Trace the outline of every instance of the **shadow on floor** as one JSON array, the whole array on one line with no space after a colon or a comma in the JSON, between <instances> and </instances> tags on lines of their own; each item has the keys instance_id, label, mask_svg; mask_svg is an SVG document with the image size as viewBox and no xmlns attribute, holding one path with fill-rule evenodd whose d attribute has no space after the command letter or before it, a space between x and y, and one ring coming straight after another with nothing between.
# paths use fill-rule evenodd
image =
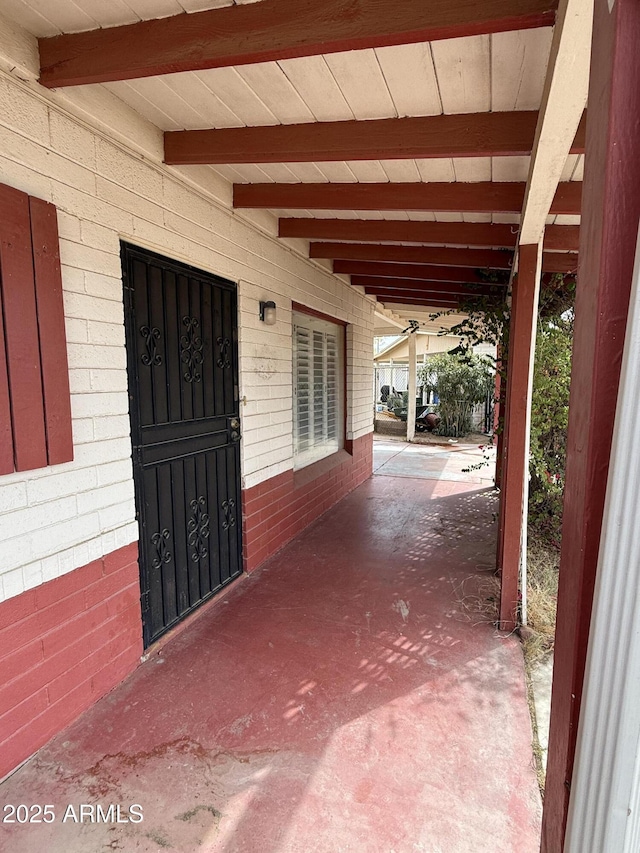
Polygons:
<instances>
[{"instance_id":1,"label":"shadow on floor","mask_svg":"<svg viewBox=\"0 0 640 853\"><path fill-rule=\"evenodd\" d=\"M492 573L494 561L493 493L467 484L377 475L347 497L253 575L236 584L235 588L13 775L1 788L3 803L51 803L57 816L53 824L0 826L0 849L18 853L92 853L96 851L197 851L275 853L346 851L381 853L535 853L539 844L540 803L531 753L531 737L521 652L516 639L497 633L488 619L465 607ZM144 820L139 823L62 822L67 804L121 805L123 821L132 803L142 805Z\"/></svg>"}]
</instances>

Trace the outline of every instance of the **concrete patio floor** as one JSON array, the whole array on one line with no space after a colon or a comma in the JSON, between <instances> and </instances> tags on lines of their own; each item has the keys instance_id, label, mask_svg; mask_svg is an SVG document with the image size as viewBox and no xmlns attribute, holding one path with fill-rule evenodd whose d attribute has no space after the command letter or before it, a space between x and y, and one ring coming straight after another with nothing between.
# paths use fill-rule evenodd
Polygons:
<instances>
[{"instance_id":1,"label":"concrete patio floor","mask_svg":"<svg viewBox=\"0 0 640 853\"><path fill-rule=\"evenodd\" d=\"M374 473L400 477L445 480L489 486L493 485L495 472L495 448L489 446L487 438L485 451L476 443L471 443L462 439L450 442L445 438L440 438L440 443L418 444L392 438L376 436L374 442Z\"/></svg>"},{"instance_id":2,"label":"concrete patio floor","mask_svg":"<svg viewBox=\"0 0 640 853\"><path fill-rule=\"evenodd\" d=\"M493 495L476 484L400 476L374 476L251 576L243 578L117 688L37 754L0 787L2 803L53 804L56 818L51 824L0 825L0 850L15 853L96 853L109 850L249 853L360 853L538 853L541 804L533 764L522 655L517 638L498 634L489 622L466 604L490 577L494 558ZM120 805L123 821L131 804L141 804L144 818L140 823L62 822L67 804Z\"/></svg>"}]
</instances>

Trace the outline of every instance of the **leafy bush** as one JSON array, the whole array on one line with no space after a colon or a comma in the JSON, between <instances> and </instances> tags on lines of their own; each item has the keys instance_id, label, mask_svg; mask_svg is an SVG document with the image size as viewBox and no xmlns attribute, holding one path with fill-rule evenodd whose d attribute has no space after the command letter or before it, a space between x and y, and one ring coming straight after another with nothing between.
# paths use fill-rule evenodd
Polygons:
<instances>
[{"instance_id":1,"label":"leafy bush","mask_svg":"<svg viewBox=\"0 0 640 853\"><path fill-rule=\"evenodd\" d=\"M554 274L546 279L540 294L532 407L529 506L530 525L551 542L560 541L566 453L566 442L573 333L573 309L576 281L573 275ZM507 381L504 365L508 359L510 306L502 296L489 296L475 299L461 306L467 316L450 329L443 328L440 333L458 335L461 339L460 351L467 354L477 343L488 342L501 346L504 364L498 365L503 383ZM454 312L448 311L432 315L433 320ZM503 412L501 412L498 430L502 430Z\"/></svg>"},{"instance_id":2,"label":"leafy bush","mask_svg":"<svg viewBox=\"0 0 640 853\"><path fill-rule=\"evenodd\" d=\"M471 421L474 406L484 401L494 382L492 367L486 358L475 355L457 355L450 352L431 356L419 371L418 381L422 384L425 390L435 392L439 399L438 410L441 420L437 432L442 435L458 437L468 434L471 430Z\"/></svg>"},{"instance_id":3,"label":"leafy bush","mask_svg":"<svg viewBox=\"0 0 640 853\"><path fill-rule=\"evenodd\" d=\"M559 536L562 513L565 467L573 332L573 310L560 315L539 321L536 344L531 425L529 511L532 523L552 536Z\"/></svg>"}]
</instances>

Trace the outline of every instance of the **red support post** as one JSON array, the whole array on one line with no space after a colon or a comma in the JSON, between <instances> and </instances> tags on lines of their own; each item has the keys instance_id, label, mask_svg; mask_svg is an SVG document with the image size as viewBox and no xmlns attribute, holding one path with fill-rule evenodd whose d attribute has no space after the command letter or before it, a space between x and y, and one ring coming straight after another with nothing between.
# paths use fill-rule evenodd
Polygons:
<instances>
[{"instance_id":1,"label":"red support post","mask_svg":"<svg viewBox=\"0 0 640 853\"><path fill-rule=\"evenodd\" d=\"M496 458L495 485L499 490L502 480L502 473L504 425L504 414L506 385L502 378L503 362L503 347L498 344L496 356L496 369L494 393L493 434L493 443L496 447Z\"/></svg>"},{"instance_id":2,"label":"red support post","mask_svg":"<svg viewBox=\"0 0 640 853\"><path fill-rule=\"evenodd\" d=\"M564 509L548 763L542 830L542 853L561 853L563 848L580 709L613 429L640 211L640 124L637 105L640 88L640 5L637 0L595 0L589 103L591 112L587 126L586 155L570 403Z\"/></svg>"},{"instance_id":3,"label":"red support post","mask_svg":"<svg viewBox=\"0 0 640 853\"><path fill-rule=\"evenodd\" d=\"M517 619L524 491L528 465L528 411L531 388L530 378L535 349L535 333L541 270L541 247L537 245L520 246L518 274L515 284L512 303L507 374L505 424L497 565L501 578L500 628L509 631L516 627Z\"/></svg>"}]
</instances>

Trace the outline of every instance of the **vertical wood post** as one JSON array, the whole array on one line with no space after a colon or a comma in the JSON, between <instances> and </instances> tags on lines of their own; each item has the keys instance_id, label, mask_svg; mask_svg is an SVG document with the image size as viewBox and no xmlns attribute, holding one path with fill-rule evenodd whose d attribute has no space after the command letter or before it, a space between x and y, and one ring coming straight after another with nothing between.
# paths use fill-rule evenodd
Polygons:
<instances>
[{"instance_id":1,"label":"vertical wood post","mask_svg":"<svg viewBox=\"0 0 640 853\"><path fill-rule=\"evenodd\" d=\"M501 488L502 476L504 425L505 396L506 384L502 379L501 373L503 369L503 347L498 344L496 355L496 370L494 394L493 441L493 443L496 447L496 457L495 484L496 488Z\"/></svg>"},{"instance_id":2,"label":"vertical wood post","mask_svg":"<svg viewBox=\"0 0 640 853\"><path fill-rule=\"evenodd\" d=\"M541 244L520 246L518 271L512 303L507 374L505 426L497 565L501 575L500 626L503 630L513 630L517 624L518 586L521 552L525 479L528 475L528 443L530 408L541 263Z\"/></svg>"},{"instance_id":3,"label":"vertical wood post","mask_svg":"<svg viewBox=\"0 0 640 853\"><path fill-rule=\"evenodd\" d=\"M416 400L417 378L417 343L416 339L417 335L415 332L408 335L408 356L409 362L408 385L408 404L407 427L407 441L412 441L415 436Z\"/></svg>"},{"instance_id":4,"label":"vertical wood post","mask_svg":"<svg viewBox=\"0 0 640 853\"><path fill-rule=\"evenodd\" d=\"M542 853L559 853L563 850L567 811L579 718L613 428L633 270L635 244L640 211L640 123L637 104L640 87L640 5L637 0L596 0L595 4L581 226L563 520L548 765L543 817Z\"/></svg>"}]
</instances>

